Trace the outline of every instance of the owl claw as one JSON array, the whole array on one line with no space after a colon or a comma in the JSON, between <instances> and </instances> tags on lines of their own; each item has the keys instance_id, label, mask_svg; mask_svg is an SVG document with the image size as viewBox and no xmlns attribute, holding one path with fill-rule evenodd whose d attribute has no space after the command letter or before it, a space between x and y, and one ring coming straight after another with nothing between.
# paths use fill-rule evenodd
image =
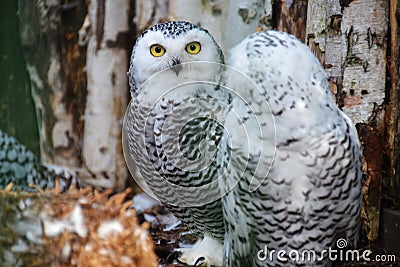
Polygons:
<instances>
[{"instance_id":1,"label":"owl claw","mask_svg":"<svg viewBox=\"0 0 400 267\"><path fill-rule=\"evenodd\" d=\"M189 248L181 248L177 250L182 254L178 259L178 261L189 265L196 266L222 266L223 246L221 242L206 235L203 240L198 241L196 244Z\"/></svg>"}]
</instances>

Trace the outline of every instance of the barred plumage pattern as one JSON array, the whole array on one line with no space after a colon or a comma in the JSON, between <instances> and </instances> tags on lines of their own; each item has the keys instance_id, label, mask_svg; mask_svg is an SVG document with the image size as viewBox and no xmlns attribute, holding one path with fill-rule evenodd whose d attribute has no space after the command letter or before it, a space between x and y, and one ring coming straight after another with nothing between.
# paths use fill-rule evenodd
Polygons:
<instances>
[{"instance_id":1,"label":"barred plumage pattern","mask_svg":"<svg viewBox=\"0 0 400 267\"><path fill-rule=\"evenodd\" d=\"M132 158L137 159L137 164L142 174L145 178L148 184L160 199L169 199L171 192L169 188L161 186L164 183L163 178L176 185L183 186L192 186L197 187L209 183L214 179L220 163L216 162L212 163L210 168L205 168L204 171L193 173L180 169L172 165L168 160L163 146L158 134L164 126L163 122L169 114L170 108L174 106L174 100L169 100L170 105L163 105L157 106L156 110L149 112L149 107L143 107L143 103L140 103L140 99L134 98L127 115L128 116L127 123L128 136ZM197 235L201 236L208 234L222 241L225 233L223 221L222 206L220 200L198 207L181 207L165 203L166 206ZM189 158L196 159L198 156L198 143L206 139L211 139L215 138L216 143L219 143L220 136L210 137L208 133L211 133L213 128L218 132L216 125L207 120L203 120L190 124L186 124L185 131L186 136L181 139L180 146L183 152L187 151ZM198 133L195 143L193 140L187 140L189 136ZM202 194L206 194L207 192L197 191L199 200ZM150 166L146 160L139 160L150 156ZM139 136L145 127L146 136ZM158 174L162 174L162 178L157 178ZM145 114L149 114L148 116L144 117Z\"/></svg>"},{"instance_id":2,"label":"barred plumage pattern","mask_svg":"<svg viewBox=\"0 0 400 267\"><path fill-rule=\"evenodd\" d=\"M239 185L226 197L222 199L228 238L225 242L227 266L320 266L329 264L326 259L319 262L295 261L280 262L275 256L272 260L258 260L256 253L267 246L268 250L302 251L311 249L321 256L322 250L335 247L335 243L338 238L345 238L352 247L356 245L360 222L361 194L361 149L356 130L346 115L339 110L331 95L326 75L321 65L308 48L292 36L284 33L270 31L251 35L235 48L227 62L250 77L265 94L276 124L276 156L268 177L256 192L249 194L248 190L252 174L251 170L240 180ZM236 60L240 55L246 55L244 62ZM237 88L233 85L234 90L247 90L244 88Z\"/></svg>"},{"instance_id":3,"label":"barred plumage pattern","mask_svg":"<svg viewBox=\"0 0 400 267\"><path fill-rule=\"evenodd\" d=\"M27 191L31 191L35 190L28 184L35 184L43 188L54 187L54 177L40 162L32 152L28 150L25 146L18 142L15 138L0 130L0 188L5 188L11 181L14 185L14 189L18 189Z\"/></svg>"},{"instance_id":4,"label":"barred plumage pattern","mask_svg":"<svg viewBox=\"0 0 400 267\"><path fill-rule=\"evenodd\" d=\"M223 63L222 52L213 39L205 30L187 22L168 22L156 25L142 33L133 49L130 68L128 73L131 88L132 100L127 112L126 127L130 152L132 157L151 188L156 188L155 193L161 199L168 199L172 193L168 187L163 187L164 178L173 184L185 187L189 186L198 187L209 183L216 178L219 167L221 163L214 160L209 167L197 166L202 171L192 172L174 166L174 162L168 159L165 143L169 140L161 140L161 132L172 132L175 125L170 125L171 129L168 128L166 121L171 112L185 114L185 117L175 117L177 125L183 119L184 126L179 135L179 148L181 153L194 164L201 155L199 144L207 140L213 140L213 147L218 147L222 135L221 128L211 120L198 117L200 110L194 110L181 105L190 99L186 93L178 94L174 93L166 94L155 104L147 99L148 95L139 94L145 81L153 75L171 66L184 58L171 56L162 64L157 62L151 63L145 63L141 58L146 56L153 39L161 42L182 41L182 51L187 42L181 40L189 34L195 34L207 40L209 45L213 52L209 61ZM169 209L195 233L201 236L207 234L222 241L225 233L221 201L217 200L203 206L193 207L182 207L166 204ZM164 88L169 89L174 87L179 80L173 72L173 76L155 81L155 85L149 85L148 91L159 92ZM212 85L193 85L196 97L206 97L210 95L221 94L220 99L224 99L223 93L218 93L218 86ZM193 197L200 199L208 194L199 189L193 192ZM208 75L215 76L211 69L199 73L209 78ZM156 69L144 73L150 65ZM167 52L179 48L165 47ZM145 52L139 45L146 44ZM202 47L202 51L207 50L205 43ZM191 122L187 123L187 118L194 118ZM163 138L175 138L164 134ZM149 54L149 59L153 58Z\"/></svg>"},{"instance_id":5,"label":"barred plumage pattern","mask_svg":"<svg viewBox=\"0 0 400 267\"><path fill-rule=\"evenodd\" d=\"M63 190L67 190L73 185L78 187L90 185L98 189L102 190L106 188L112 188L116 180L116 175L112 172L93 173L85 168L76 168L43 163L23 144L8 134L0 130L0 188L4 188L13 183L12 190L37 191L37 188L45 189L54 188L56 184L56 179L59 183L59 189Z\"/></svg>"},{"instance_id":6,"label":"barred plumage pattern","mask_svg":"<svg viewBox=\"0 0 400 267\"><path fill-rule=\"evenodd\" d=\"M318 256L323 250L334 246L337 238L345 238L352 245L356 245L360 221L361 191L361 149L356 130L349 118L337 107L331 94L324 69L308 47L289 34L272 31L255 33L246 38L231 51L226 64L235 68L255 83L256 89L227 70L222 74L218 68L193 69L183 66L181 71L164 71L177 63L203 61L224 62L221 50L207 31L186 22L170 22L159 24L145 31L138 39L133 49L129 74L132 100L127 112L125 129L127 137L128 157L139 171L154 194L162 200L179 199L169 187L164 187L164 178L174 185L197 188L190 197L204 201L218 190L212 187L210 193L200 187L224 175L232 180L240 182L220 200L215 200L196 207L184 207L166 203L169 209L196 233L210 236L224 242L223 266L326 266L330 264L326 258L309 261L281 261L274 257L268 260L260 259L258 252L267 247L271 250L299 251L314 250ZM172 156L167 145L175 141L184 157L193 161L186 167L198 170L194 172L179 166L180 161ZM191 85L186 88L179 88L179 83L192 77L208 81L212 78L221 84ZM184 45L192 41L200 42L203 51L196 56L185 55ZM206 151L214 151L216 156L207 169L195 160L203 155L203 145ZM148 51L151 44L160 44L165 47L166 55L161 57L152 57ZM182 104L193 98L210 100L207 105L199 105L193 110ZM249 136L240 131L226 132L223 123L231 126L242 122ZM217 122L204 115L217 110L223 119ZM256 145L248 146L249 139L260 139L260 147ZM273 123L267 119L253 120L252 115L258 119L264 115L273 117ZM226 109L216 105L212 99L225 104ZM180 127L179 138L171 133ZM261 150L270 152L267 156L260 157ZM227 185L220 182L221 193ZM240 99L246 99L247 104L239 103ZM212 140L212 145L208 145L204 140ZM252 108L253 114L249 114L248 107ZM260 98L255 89L261 92Z\"/></svg>"}]
</instances>

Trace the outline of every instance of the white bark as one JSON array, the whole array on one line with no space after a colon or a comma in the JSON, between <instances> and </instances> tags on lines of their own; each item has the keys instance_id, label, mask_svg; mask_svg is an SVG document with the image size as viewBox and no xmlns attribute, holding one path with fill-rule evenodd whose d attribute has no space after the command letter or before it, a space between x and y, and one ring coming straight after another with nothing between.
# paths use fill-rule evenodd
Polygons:
<instances>
[{"instance_id":1,"label":"white bark","mask_svg":"<svg viewBox=\"0 0 400 267\"><path fill-rule=\"evenodd\" d=\"M345 64L343 76L343 89L347 94L344 100L344 111L351 116L355 123L361 122L366 123L372 118L375 108L383 105L385 96L386 70L386 37L388 28L387 23L387 1L381 0L365 0L361 1L353 1L349 7L345 9L343 15L342 32L345 38L345 45L349 48L342 58Z\"/></svg>"},{"instance_id":2,"label":"white bark","mask_svg":"<svg viewBox=\"0 0 400 267\"><path fill-rule=\"evenodd\" d=\"M69 139L73 132L74 134L73 121L72 114L68 112L66 108L64 103L65 93L62 88L63 84L63 80L60 76L60 71L61 63L58 57L54 56L51 60L49 69L47 75L47 80L52 90L53 95L52 95L50 104L55 118L55 122L52 131L52 137L53 147L56 149L64 148L68 148L69 144ZM50 162L54 164L65 166L74 167L76 163L74 158L70 158L68 159L61 154L55 154L53 161L49 161L49 159L41 158L45 162ZM68 132L70 136L67 135Z\"/></svg>"},{"instance_id":3,"label":"white bark","mask_svg":"<svg viewBox=\"0 0 400 267\"><path fill-rule=\"evenodd\" d=\"M117 42L118 34L129 31L128 16L129 0L104 0L104 14L97 12L103 8L99 6L103 1L92 0L89 5L88 14L91 24L91 32L87 49L87 71L88 87L87 104L85 114L85 122L83 146L83 157L86 167L94 173L107 172L115 173L120 180L112 181L96 181L97 185L111 185L115 188L121 188L124 184L127 174L121 146L121 134L122 120L127 103L128 89L126 72L128 68L127 64L128 54L125 48L114 46L110 47L109 42Z\"/></svg>"},{"instance_id":4,"label":"white bark","mask_svg":"<svg viewBox=\"0 0 400 267\"><path fill-rule=\"evenodd\" d=\"M326 35L325 28L326 30L326 17L327 9L325 3L326 0L309 0L308 5L307 14L308 18L306 26L306 42L310 47L314 54L320 59L321 63L325 63L325 57L326 45L325 41Z\"/></svg>"},{"instance_id":5,"label":"white bark","mask_svg":"<svg viewBox=\"0 0 400 267\"><path fill-rule=\"evenodd\" d=\"M223 48L224 46L223 35L225 27L224 15L222 13L227 1L221 0L217 1L207 0L199 0L191 1L189 5L187 0L169 0L169 19L176 20L183 20L191 22L204 28L208 30L214 38L219 45Z\"/></svg>"},{"instance_id":6,"label":"white bark","mask_svg":"<svg viewBox=\"0 0 400 267\"><path fill-rule=\"evenodd\" d=\"M147 1L141 0L136 2L135 11L136 15L134 19L136 26L137 33L139 33L163 19L166 18L168 11L168 0L155 0Z\"/></svg>"},{"instance_id":7,"label":"white bark","mask_svg":"<svg viewBox=\"0 0 400 267\"><path fill-rule=\"evenodd\" d=\"M231 48L250 34L262 27L264 29L271 28L269 24L272 14L272 0L251 0L247 1L231 0L201 0L191 1L190 5L186 0L170 0L169 9L169 18L177 20L186 20L198 25L208 30L223 50L226 55Z\"/></svg>"},{"instance_id":8,"label":"white bark","mask_svg":"<svg viewBox=\"0 0 400 267\"><path fill-rule=\"evenodd\" d=\"M385 96L386 68L386 52L387 16L388 12L387 1L381 0L355 0L350 2L348 6L341 6L338 0L309 0L308 5L307 38L308 43L324 65L331 80L331 88L334 94L341 90L343 109L352 119L356 123L367 123L375 116L374 109L383 105Z\"/></svg>"},{"instance_id":9,"label":"white bark","mask_svg":"<svg viewBox=\"0 0 400 267\"><path fill-rule=\"evenodd\" d=\"M225 9L228 14L226 14L227 20L227 24L224 30L224 38L225 42L224 47L226 51L236 45L248 35L256 31L260 25L260 20L265 16L270 16L272 13L272 8L271 1L249 0L251 1L230 0L229 3L228 8Z\"/></svg>"}]
</instances>

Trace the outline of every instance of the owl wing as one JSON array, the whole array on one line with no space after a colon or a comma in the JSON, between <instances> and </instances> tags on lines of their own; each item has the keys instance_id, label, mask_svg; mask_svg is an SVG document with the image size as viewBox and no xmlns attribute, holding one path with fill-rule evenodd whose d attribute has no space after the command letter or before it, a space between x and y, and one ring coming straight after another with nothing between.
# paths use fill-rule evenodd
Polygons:
<instances>
[{"instance_id":1,"label":"owl wing","mask_svg":"<svg viewBox=\"0 0 400 267\"><path fill-rule=\"evenodd\" d=\"M265 163L266 157L259 157L260 152L255 149L253 154L247 154L248 148L236 147L231 159L238 166L245 158L248 163L243 174L232 172L233 175L241 175L238 185L223 199L223 209L226 228L224 260L226 266L292 266L298 263L291 261L279 262L274 255L272 259L263 258L265 249L286 251L312 249L319 253L330 246L334 247L337 237L346 237L349 243L355 243L359 226L361 195L361 149L356 131L350 120L337 107L331 95L325 72L318 61L306 46L292 36L284 33L270 31L257 33L248 37L232 50L228 63L253 81L264 97L250 98L249 102L266 104L265 108L256 112L256 117L267 114L272 115L274 124L266 123L267 127L255 127L251 124L246 126L248 132L261 132L260 139L264 151L275 151L275 158ZM235 83L235 77L227 76L227 84L240 95L248 93L250 89L246 84ZM269 127L275 127L275 136L271 138L271 131ZM252 186L254 179L258 187Z\"/></svg>"}]
</instances>

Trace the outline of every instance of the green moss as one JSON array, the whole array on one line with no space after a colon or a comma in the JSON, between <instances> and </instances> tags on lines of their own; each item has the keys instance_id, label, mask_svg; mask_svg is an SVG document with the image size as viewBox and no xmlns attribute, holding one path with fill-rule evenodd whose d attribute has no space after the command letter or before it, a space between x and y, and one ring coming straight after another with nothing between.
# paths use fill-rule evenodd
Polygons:
<instances>
[{"instance_id":1,"label":"green moss","mask_svg":"<svg viewBox=\"0 0 400 267\"><path fill-rule=\"evenodd\" d=\"M39 142L35 110L30 91L30 84L28 75L26 69L19 37L19 29L17 13L18 1L12 0L2 0L0 3L0 35L2 39L0 43L0 128L16 137L38 156L39 152Z\"/></svg>"}]
</instances>

